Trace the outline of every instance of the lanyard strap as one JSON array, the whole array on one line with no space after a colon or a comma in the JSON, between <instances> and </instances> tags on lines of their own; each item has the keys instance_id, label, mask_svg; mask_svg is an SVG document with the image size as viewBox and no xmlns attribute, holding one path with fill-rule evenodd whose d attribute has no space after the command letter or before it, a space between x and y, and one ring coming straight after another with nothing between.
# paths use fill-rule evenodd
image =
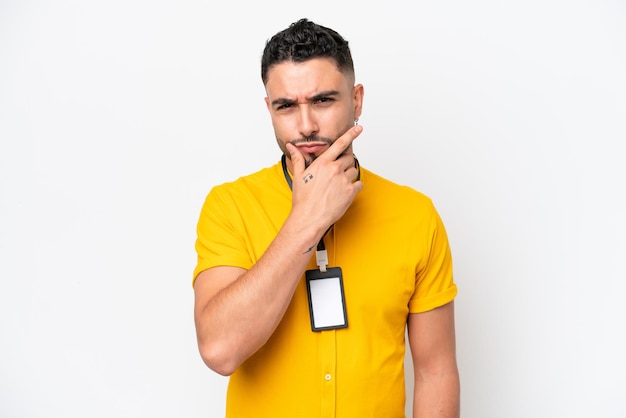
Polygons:
<instances>
[{"instance_id":1,"label":"lanyard strap","mask_svg":"<svg viewBox=\"0 0 626 418\"><path fill-rule=\"evenodd\" d=\"M317 245L316 256L316 262L321 272L326 272L326 267L328 264L328 257L324 242L324 238L326 235L334 225L333 223L326 231L320 240ZM281 162L284 175L286 181L290 189L293 190L293 183L288 171L286 163L286 156L283 154L281 158ZM360 180L361 171L360 170L360 166L358 160L354 156L355 162L355 167L358 169L357 180Z\"/></svg>"}]
</instances>

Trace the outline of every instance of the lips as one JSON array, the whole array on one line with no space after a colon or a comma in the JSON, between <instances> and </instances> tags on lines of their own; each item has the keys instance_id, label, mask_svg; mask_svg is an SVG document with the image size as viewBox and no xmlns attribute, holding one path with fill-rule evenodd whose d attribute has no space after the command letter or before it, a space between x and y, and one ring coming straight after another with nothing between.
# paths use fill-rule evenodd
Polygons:
<instances>
[{"instance_id":1,"label":"lips","mask_svg":"<svg viewBox=\"0 0 626 418\"><path fill-rule=\"evenodd\" d=\"M327 143L318 142L314 142L316 143L307 143L297 144L298 149L303 153L314 154L322 151L327 147Z\"/></svg>"}]
</instances>

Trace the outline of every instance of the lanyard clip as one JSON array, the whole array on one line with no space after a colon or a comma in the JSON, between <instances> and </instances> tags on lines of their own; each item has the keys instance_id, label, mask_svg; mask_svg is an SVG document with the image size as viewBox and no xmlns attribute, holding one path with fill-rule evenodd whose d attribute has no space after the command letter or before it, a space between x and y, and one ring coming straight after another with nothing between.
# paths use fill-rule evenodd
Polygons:
<instances>
[{"instance_id":1,"label":"lanyard clip","mask_svg":"<svg viewBox=\"0 0 626 418\"><path fill-rule=\"evenodd\" d=\"M323 250L316 250L316 262L321 272L326 272L327 270L326 268L328 264L328 256L327 252L324 248Z\"/></svg>"}]
</instances>

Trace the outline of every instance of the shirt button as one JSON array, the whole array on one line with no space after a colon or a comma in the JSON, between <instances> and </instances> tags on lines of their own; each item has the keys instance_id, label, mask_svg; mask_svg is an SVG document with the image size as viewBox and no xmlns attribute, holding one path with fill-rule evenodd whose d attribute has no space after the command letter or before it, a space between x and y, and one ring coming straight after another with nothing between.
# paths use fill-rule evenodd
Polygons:
<instances>
[{"instance_id":1,"label":"shirt button","mask_svg":"<svg viewBox=\"0 0 626 418\"><path fill-rule=\"evenodd\" d=\"M332 380L331 379L331 374L326 374L325 376L325 380L328 381Z\"/></svg>"}]
</instances>

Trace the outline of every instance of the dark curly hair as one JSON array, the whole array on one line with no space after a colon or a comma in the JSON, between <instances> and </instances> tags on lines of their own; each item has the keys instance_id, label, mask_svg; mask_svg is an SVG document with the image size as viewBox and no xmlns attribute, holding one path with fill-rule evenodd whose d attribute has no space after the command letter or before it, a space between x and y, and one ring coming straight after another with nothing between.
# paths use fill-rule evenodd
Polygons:
<instances>
[{"instance_id":1,"label":"dark curly hair","mask_svg":"<svg viewBox=\"0 0 626 418\"><path fill-rule=\"evenodd\" d=\"M329 58L335 61L338 69L344 74L354 76L353 62L347 41L335 31L303 18L292 24L286 29L276 34L267 42L263 52L261 63L261 76L264 84L266 84L268 71L272 66L288 60L298 63L315 58Z\"/></svg>"}]
</instances>

